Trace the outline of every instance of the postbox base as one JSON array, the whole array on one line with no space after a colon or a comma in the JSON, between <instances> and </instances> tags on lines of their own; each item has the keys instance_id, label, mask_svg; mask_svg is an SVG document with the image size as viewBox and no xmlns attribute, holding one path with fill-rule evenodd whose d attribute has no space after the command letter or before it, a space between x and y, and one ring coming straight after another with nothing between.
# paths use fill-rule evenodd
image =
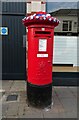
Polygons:
<instances>
[{"instance_id":1,"label":"postbox base","mask_svg":"<svg viewBox=\"0 0 79 120\"><path fill-rule=\"evenodd\" d=\"M33 106L43 108L51 106L52 100L52 82L50 85L46 85L42 86L33 85L27 82L27 94L28 104Z\"/></svg>"}]
</instances>

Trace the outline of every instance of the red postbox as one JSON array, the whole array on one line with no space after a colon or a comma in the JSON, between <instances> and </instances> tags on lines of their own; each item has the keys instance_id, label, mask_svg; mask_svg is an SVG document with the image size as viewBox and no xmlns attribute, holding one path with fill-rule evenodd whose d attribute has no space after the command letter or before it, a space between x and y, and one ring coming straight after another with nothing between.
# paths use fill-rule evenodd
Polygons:
<instances>
[{"instance_id":1,"label":"red postbox","mask_svg":"<svg viewBox=\"0 0 79 120\"><path fill-rule=\"evenodd\" d=\"M52 99L52 66L53 52L54 28L56 26L59 24L59 20L58 20L55 18L51 17L51 15L46 13L47 12L37 12L36 14L26 17L23 19L23 23L28 29L28 62L28 72L27 89L27 96L29 103L33 105L46 106L51 105Z\"/></svg>"}]
</instances>

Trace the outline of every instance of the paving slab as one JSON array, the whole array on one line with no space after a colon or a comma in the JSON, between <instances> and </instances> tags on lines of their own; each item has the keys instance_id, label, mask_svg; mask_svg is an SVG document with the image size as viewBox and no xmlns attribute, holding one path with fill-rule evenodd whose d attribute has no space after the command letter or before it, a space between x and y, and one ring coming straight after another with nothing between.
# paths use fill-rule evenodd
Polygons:
<instances>
[{"instance_id":1,"label":"paving slab","mask_svg":"<svg viewBox=\"0 0 79 120\"><path fill-rule=\"evenodd\" d=\"M48 110L50 111L45 112L47 111L43 111L44 115L44 118L58 118L59 117L59 113L63 113L62 114L64 113L64 109L61 103L59 104L54 104L54 105L50 107L52 108Z\"/></svg>"},{"instance_id":2,"label":"paving slab","mask_svg":"<svg viewBox=\"0 0 79 120\"><path fill-rule=\"evenodd\" d=\"M59 118L77 118L77 113L75 112L68 112L64 113L58 113Z\"/></svg>"},{"instance_id":3,"label":"paving slab","mask_svg":"<svg viewBox=\"0 0 79 120\"><path fill-rule=\"evenodd\" d=\"M50 110L49 111L46 107L46 109L38 109L30 106L28 107L26 91L26 82L24 81L10 81L12 82L8 81L9 82L3 81L3 85L4 87L5 93L2 97L3 99L2 104L3 102L2 106L3 110L2 109L3 115L3 117L8 118L41 118L45 120L47 118L73 118L71 117L76 118L77 116L77 87L67 87L61 86L63 87L59 86L55 87L53 85L52 90L52 94L53 92L52 97L53 103L54 103ZM9 101L7 103L6 98L6 97L12 94L17 94L19 98L18 101L13 102Z\"/></svg>"},{"instance_id":4,"label":"paving slab","mask_svg":"<svg viewBox=\"0 0 79 120\"><path fill-rule=\"evenodd\" d=\"M15 116L15 115L10 115L2 118L4 118L3 120L12 120L13 119L16 120L17 117L17 120L20 120L18 119L18 116ZM6 119L5 119L6 118Z\"/></svg>"},{"instance_id":5,"label":"paving slab","mask_svg":"<svg viewBox=\"0 0 79 120\"><path fill-rule=\"evenodd\" d=\"M26 104L19 104L18 111L18 116L20 117L24 115L25 107L26 106L28 105Z\"/></svg>"},{"instance_id":6,"label":"paving slab","mask_svg":"<svg viewBox=\"0 0 79 120\"><path fill-rule=\"evenodd\" d=\"M77 111L77 101L74 97L74 99L70 98L63 98L62 97L61 102L64 108L65 112L70 112L70 113L74 111L78 112Z\"/></svg>"},{"instance_id":7,"label":"paving slab","mask_svg":"<svg viewBox=\"0 0 79 120\"><path fill-rule=\"evenodd\" d=\"M2 80L0 80L0 93L2 90Z\"/></svg>"},{"instance_id":8,"label":"paving slab","mask_svg":"<svg viewBox=\"0 0 79 120\"><path fill-rule=\"evenodd\" d=\"M74 87L72 86L67 88L71 89L69 90L74 92L77 93L77 87Z\"/></svg>"},{"instance_id":9,"label":"paving slab","mask_svg":"<svg viewBox=\"0 0 79 120\"><path fill-rule=\"evenodd\" d=\"M8 104L2 104L2 116L5 117L6 117L7 112L8 108Z\"/></svg>"},{"instance_id":10,"label":"paving slab","mask_svg":"<svg viewBox=\"0 0 79 120\"><path fill-rule=\"evenodd\" d=\"M0 120L1 120L2 116L2 103L0 101Z\"/></svg>"},{"instance_id":11,"label":"paving slab","mask_svg":"<svg viewBox=\"0 0 79 120\"><path fill-rule=\"evenodd\" d=\"M19 91L20 99L20 103L25 103L26 105L27 99L26 91L21 91L20 93Z\"/></svg>"},{"instance_id":12,"label":"paving slab","mask_svg":"<svg viewBox=\"0 0 79 120\"><path fill-rule=\"evenodd\" d=\"M63 111L62 113L58 113L58 118L67 118L65 113Z\"/></svg>"},{"instance_id":13,"label":"paving slab","mask_svg":"<svg viewBox=\"0 0 79 120\"><path fill-rule=\"evenodd\" d=\"M0 101L2 97L2 92L0 92Z\"/></svg>"},{"instance_id":14,"label":"paving slab","mask_svg":"<svg viewBox=\"0 0 79 120\"><path fill-rule=\"evenodd\" d=\"M14 82L13 80L9 81L5 80L3 81L2 82L2 89L6 91L10 91L11 88Z\"/></svg>"},{"instance_id":15,"label":"paving slab","mask_svg":"<svg viewBox=\"0 0 79 120\"><path fill-rule=\"evenodd\" d=\"M7 110L6 114L7 118L9 116L17 116L18 115L18 111L19 103L15 103L11 102L8 106L8 110Z\"/></svg>"},{"instance_id":16,"label":"paving slab","mask_svg":"<svg viewBox=\"0 0 79 120\"><path fill-rule=\"evenodd\" d=\"M59 96L53 96L53 97L52 101L54 105L56 104L57 105L61 104L61 102L58 97Z\"/></svg>"},{"instance_id":17,"label":"paving slab","mask_svg":"<svg viewBox=\"0 0 79 120\"><path fill-rule=\"evenodd\" d=\"M13 85L10 90L11 92L14 91L25 91L26 89L26 82L24 81L14 81Z\"/></svg>"},{"instance_id":18,"label":"paving slab","mask_svg":"<svg viewBox=\"0 0 79 120\"><path fill-rule=\"evenodd\" d=\"M75 111L71 111L73 112L66 112L65 115L66 118L77 118L77 112Z\"/></svg>"},{"instance_id":19,"label":"paving slab","mask_svg":"<svg viewBox=\"0 0 79 120\"><path fill-rule=\"evenodd\" d=\"M59 88L54 88L56 95L60 98L71 98L72 96L72 99L75 97L72 93L68 87L63 88L62 86L61 88L57 87Z\"/></svg>"},{"instance_id":20,"label":"paving slab","mask_svg":"<svg viewBox=\"0 0 79 120\"><path fill-rule=\"evenodd\" d=\"M48 112L44 113L44 118L59 118L59 117L58 113L52 113L54 112L50 113L52 112Z\"/></svg>"},{"instance_id":21,"label":"paving slab","mask_svg":"<svg viewBox=\"0 0 79 120\"><path fill-rule=\"evenodd\" d=\"M70 90L73 95L73 96L77 98L77 87L69 87Z\"/></svg>"},{"instance_id":22,"label":"paving slab","mask_svg":"<svg viewBox=\"0 0 79 120\"><path fill-rule=\"evenodd\" d=\"M42 110L34 108L30 106L30 107L25 106L24 111L24 115L19 117L22 118L22 117L25 118L43 118L43 115Z\"/></svg>"}]
</instances>

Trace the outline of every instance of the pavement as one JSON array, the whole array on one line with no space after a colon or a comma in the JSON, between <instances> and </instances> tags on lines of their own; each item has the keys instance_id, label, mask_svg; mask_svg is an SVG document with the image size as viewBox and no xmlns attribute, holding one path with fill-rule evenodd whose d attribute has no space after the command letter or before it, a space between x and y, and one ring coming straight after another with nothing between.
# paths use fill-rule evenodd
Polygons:
<instances>
[{"instance_id":1,"label":"pavement","mask_svg":"<svg viewBox=\"0 0 79 120\"><path fill-rule=\"evenodd\" d=\"M57 86L52 86L52 91L53 95L52 93L53 104L52 104L50 109L46 108L44 109L40 109L30 106L29 107L27 102L26 87L26 82L22 80L19 81L15 80L17 81L9 80L3 80L2 83L2 89L1 91L0 89L0 94L2 90L2 97L1 95L0 98L0 103L2 103L2 118L43 118L41 119L50 118L77 118L77 87L70 87L64 86L66 87L62 86L61 88L61 86L55 87ZM7 97L10 95L13 95L18 96L16 100L9 100L11 99ZM9 99L7 102L7 98Z\"/></svg>"}]
</instances>

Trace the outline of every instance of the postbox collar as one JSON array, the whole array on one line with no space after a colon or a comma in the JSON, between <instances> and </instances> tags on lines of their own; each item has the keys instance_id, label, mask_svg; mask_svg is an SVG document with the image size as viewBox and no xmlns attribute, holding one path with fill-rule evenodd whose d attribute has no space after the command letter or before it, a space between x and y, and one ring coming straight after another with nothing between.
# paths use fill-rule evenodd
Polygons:
<instances>
[{"instance_id":1,"label":"postbox collar","mask_svg":"<svg viewBox=\"0 0 79 120\"><path fill-rule=\"evenodd\" d=\"M55 27L61 22L56 18L52 17L51 15L46 13L47 12L38 11L40 12L36 12L35 14L28 16L27 16L23 19L22 20L23 24L26 26L37 24L51 25Z\"/></svg>"}]
</instances>

